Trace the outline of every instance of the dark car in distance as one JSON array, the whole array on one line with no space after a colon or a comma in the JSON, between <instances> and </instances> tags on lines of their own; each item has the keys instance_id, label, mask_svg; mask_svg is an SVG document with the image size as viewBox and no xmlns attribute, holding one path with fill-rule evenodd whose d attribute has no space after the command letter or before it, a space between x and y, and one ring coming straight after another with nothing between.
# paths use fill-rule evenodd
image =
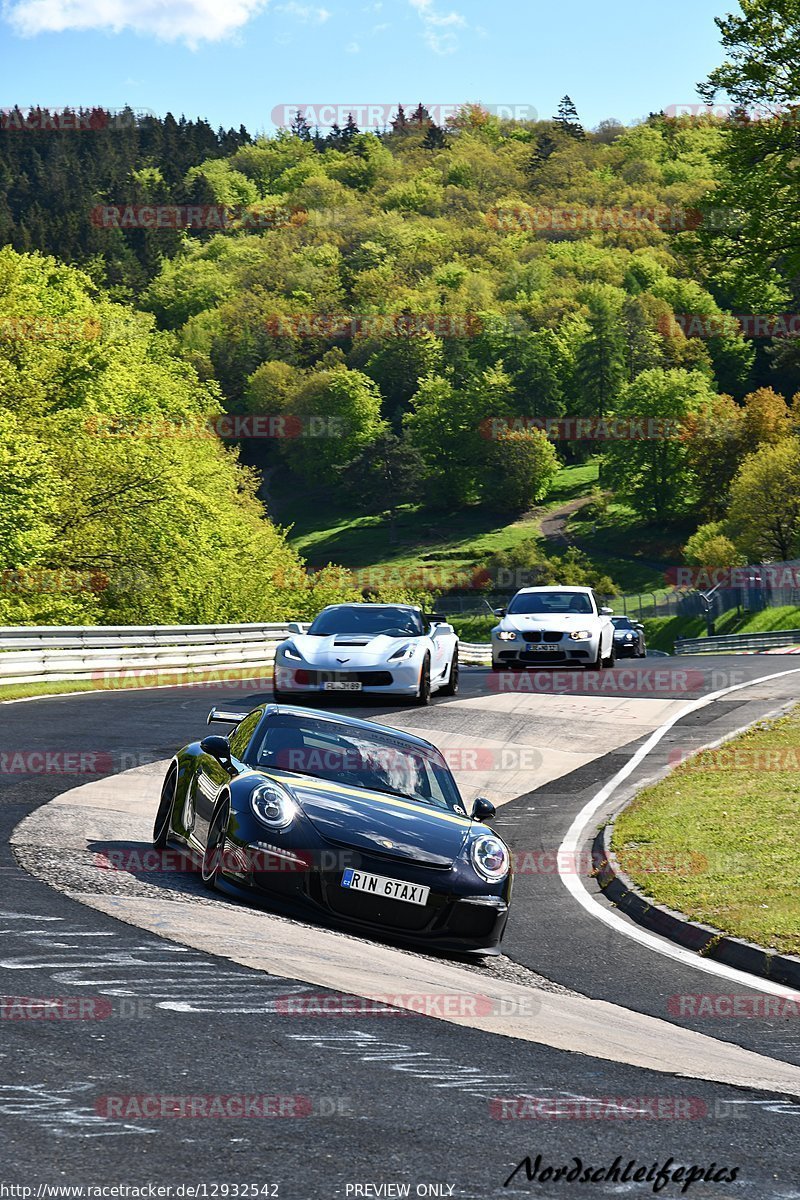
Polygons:
<instances>
[{"instance_id":1,"label":"dark car in distance","mask_svg":"<svg viewBox=\"0 0 800 1200\"><path fill-rule=\"evenodd\" d=\"M616 658L625 656L641 658L646 656L646 642L643 624L630 619L626 616L613 616L612 621L614 628L614 641Z\"/></svg>"}]
</instances>

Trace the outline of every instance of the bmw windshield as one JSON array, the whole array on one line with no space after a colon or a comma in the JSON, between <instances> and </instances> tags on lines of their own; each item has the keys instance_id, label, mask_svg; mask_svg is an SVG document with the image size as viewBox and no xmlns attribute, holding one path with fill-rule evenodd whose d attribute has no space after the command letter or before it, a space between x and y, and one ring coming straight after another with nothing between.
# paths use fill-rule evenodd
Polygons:
<instances>
[{"instance_id":1,"label":"bmw windshield","mask_svg":"<svg viewBox=\"0 0 800 1200\"><path fill-rule=\"evenodd\" d=\"M547 591L543 592L519 593L511 601L507 610L508 615L532 615L594 614L594 609L589 595L583 592Z\"/></svg>"}]
</instances>

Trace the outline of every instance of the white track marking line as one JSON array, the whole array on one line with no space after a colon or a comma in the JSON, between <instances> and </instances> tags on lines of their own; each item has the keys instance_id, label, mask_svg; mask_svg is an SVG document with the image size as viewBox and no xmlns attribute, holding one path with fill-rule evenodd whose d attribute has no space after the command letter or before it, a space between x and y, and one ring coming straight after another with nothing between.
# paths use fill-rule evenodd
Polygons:
<instances>
[{"instance_id":1,"label":"white track marking line","mask_svg":"<svg viewBox=\"0 0 800 1200\"><path fill-rule=\"evenodd\" d=\"M615 912L601 906L576 875L562 870L562 862L575 862L585 828L614 793L674 725L684 717L724 696L756 684L800 673L800 669L793 668L722 689L689 703L655 731L632 757L580 811L570 826L558 852L559 876L566 889L590 916L644 946L683 965L757 991L796 1000L799 995L796 990L704 958L694 952L672 943L629 922Z\"/></svg>"}]
</instances>

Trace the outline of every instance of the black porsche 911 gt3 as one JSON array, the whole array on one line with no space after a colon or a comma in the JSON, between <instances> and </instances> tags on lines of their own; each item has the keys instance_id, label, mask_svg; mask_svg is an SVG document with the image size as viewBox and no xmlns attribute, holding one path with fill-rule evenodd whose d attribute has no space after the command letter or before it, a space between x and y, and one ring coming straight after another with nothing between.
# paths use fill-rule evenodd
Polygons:
<instances>
[{"instance_id":1,"label":"black porsche 911 gt3","mask_svg":"<svg viewBox=\"0 0 800 1200\"><path fill-rule=\"evenodd\" d=\"M208 720L235 725L230 737L211 735L180 750L166 773L154 826L153 845L182 844L199 858L203 883L240 896L254 896L278 911L337 923L360 931L455 953L497 955L507 919L512 884L509 848L485 824L495 813L491 802L478 798L469 814L443 756L435 746L412 735L368 721L270 702L246 714L212 710Z\"/></svg>"}]
</instances>

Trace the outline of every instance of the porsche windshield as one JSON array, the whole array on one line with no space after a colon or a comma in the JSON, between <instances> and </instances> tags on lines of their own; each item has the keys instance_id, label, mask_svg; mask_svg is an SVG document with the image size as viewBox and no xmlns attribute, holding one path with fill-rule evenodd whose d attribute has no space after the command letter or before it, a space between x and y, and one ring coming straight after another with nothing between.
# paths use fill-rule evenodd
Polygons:
<instances>
[{"instance_id":1,"label":"porsche windshield","mask_svg":"<svg viewBox=\"0 0 800 1200\"><path fill-rule=\"evenodd\" d=\"M443 758L437 750L412 744L379 730L365 730L358 726L349 727L323 718L299 717L281 713L265 717L262 729L248 755L248 765L271 771L283 771L327 780L348 786L398 795L464 816L465 810L454 780Z\"/></svg>"},{"instance_id":2,"label":"porsche windshield","mask_svg":"<svg viewBox=\"0 0 800 1200\"><path fill-rule=\"evenodd\" d=\"M308 630L309 635L326 636L344 634L360 635L371 637L383 634L394 637L422 636L425 631L419 613L402 607L353 604L338 606L324 610L317 617Z\"/></svg>"},{"instance_id":3,"label":"porsche windshield","mask_svg":"<svg viewBox=\"0 0 800 1200\"><path fill-rule=\"evenodd\" d=\"M511 600L507 611L509 615L543 614L548 615L571 614L595 614L589 595L585 592L551 591L543 592L519 593Z\"/></svg>"}]
</instances>

